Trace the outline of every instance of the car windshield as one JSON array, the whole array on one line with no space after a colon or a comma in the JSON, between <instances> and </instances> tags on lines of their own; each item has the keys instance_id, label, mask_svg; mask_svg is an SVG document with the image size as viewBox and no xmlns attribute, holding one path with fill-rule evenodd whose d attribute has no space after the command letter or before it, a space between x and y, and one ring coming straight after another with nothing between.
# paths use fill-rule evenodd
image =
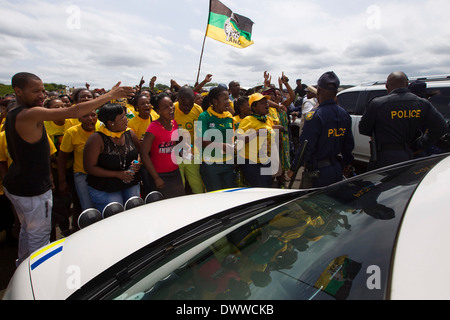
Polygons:
<instances>
[{"instance_id":1,"label":"car windshield","mask_svg":"<svg viewBox=\"0 0 450 320\"><path fill-rule=\"evenodd\" d=\"M222 228L217 234L205 236L191 245L175 251L156 263L151 263L109 295L108 299L252 299L275 300L304 299L383 299L388 296L390 267L397 234L403 214L417 185L426 174L441 158L437 157L418 162L410 163L385 171L379 170L358 179L351 179L323 190L305 195L280 204L274 208L256 214L251 218L230 227Z\"/></svg>"}]
</instances>

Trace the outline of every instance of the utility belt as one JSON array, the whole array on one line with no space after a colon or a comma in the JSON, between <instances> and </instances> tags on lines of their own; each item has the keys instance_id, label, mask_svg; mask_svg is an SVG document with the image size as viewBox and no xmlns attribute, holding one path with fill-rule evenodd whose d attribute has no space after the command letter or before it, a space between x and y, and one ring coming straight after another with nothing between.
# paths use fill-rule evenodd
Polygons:
<instances>
[{"instance_id":1,"label":"utility belt","mask_svg":"<svg viewBox=\"0 0 450 320\"><path fill-rule=\"evenodd\" d=\"M340 162L340 158L338 156L334 157L331 157L326 159L318 160L314 160L305 164L305 169L303 173L302 177L307 180L311 180L318 179L320 176L320 169L326 167L330 166L334 166L335 164Z\"/></svg>"},{"instance_id":2,"label":"utility belt","mask_svg":"<svg viewBox=\"0 0 450 320\"><path fill-rule=\"evenodd\" d=\"M333 166L336 164L341 162L341 160L339 156L334 156L336 157L332 157L320 160L313 160L305 164L305 170L308 171L312 171L320 169L324 167Z\"/></svg>"}]
</instances>

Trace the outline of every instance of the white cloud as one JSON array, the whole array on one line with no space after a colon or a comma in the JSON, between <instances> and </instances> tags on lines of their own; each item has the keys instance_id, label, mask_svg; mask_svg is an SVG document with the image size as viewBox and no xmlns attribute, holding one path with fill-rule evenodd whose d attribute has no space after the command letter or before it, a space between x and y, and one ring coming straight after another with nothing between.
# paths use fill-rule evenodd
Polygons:
<instances>
[{"instance_id":1,"label":"white cloud","mask_svg":"<svg viewBox=\"0 0 450 320\"><path fill-rule=\"evenodd\" d=\"M15 38L5 35L0 35L0 43L6 44L4 45L0 51L0 59L9 59L10 57L14 57L18 59L22 59L31 58L29 50L26 47L21 41L19 41Z\"/></svg>"},{"instance_id":2,"label":"white cloud","mask_svg":"<svg viewBox=\"0 0 450 320\"><path fill-rule=\"evenodd\" d=\"M375 2L346 0L338 2L329 0L308 1L298 0L222 0L234 11L254 20L253 35L254 45L244 49L237 49L207 38L203 57L200 81L208 72L214 75L213 81L227 83L232 80L239 80L243 86L250 86L262 81L263 72L267 70L276 78L284 71L291 79L302 78L305 83L313 83L325 71L334 70L345 84L355 84L372 80L385 79L389 71L400 70L415 75L450 73L449 52L450 23L447 16L450 6L448 0L379 1ZM128 84L137 84L142 75L147 82L155 74L158 78L158 82L168 84L171 78L181 83L193 84L196 78L208 13L208 1L180 0L171 2L159 0L98 1L74 0L69 2L28 0L16 1L3 1L0 23L0 83L9 83L12 75L20 71L36 72L44 81L78 86L88 82L95 87L110 87L120 80ZM79 17L76 11L69 9L79 8Z\"/></svg>"}]
</instances>

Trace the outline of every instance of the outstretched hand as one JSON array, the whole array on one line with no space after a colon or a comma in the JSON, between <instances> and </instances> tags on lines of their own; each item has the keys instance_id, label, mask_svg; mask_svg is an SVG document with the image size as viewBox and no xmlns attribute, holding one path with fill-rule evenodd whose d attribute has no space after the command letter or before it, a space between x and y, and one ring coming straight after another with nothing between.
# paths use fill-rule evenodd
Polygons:
<instances>
[{"instance_id":1,"label":"outstretched hand","mask_svg":"<svg viewBox=\"0 0 450 320\"><path fill-rule=\"evenodd\" d=\"M111 90L110 92L112 96L113 99L120 99L124 98L131 99L135 94L135 90L133 87L127 86L120 86L121 82L119 81Z\"/></svg>"},{"instance_id":2,"label":"outstretched hand","mask_svg":"<svg viewBox=\"0 0 450 320\"><path fill-rule=\"evenodd\" d=\"M264 86L266 87L270 87L272 77L271 76L267 71L264 71Z\"/></svg>"},{"instance_id":3,"label":"outstretched hand","mask_svg":"<svg viewBox=\"0 0 450 320\"><path fill-rule=\"evenodd\" d=\"M289 82L289 78L286 76L285 76L284 72L282 72L282 76L281 76L280 80L285 84Z\"/></svg>"}]
</instances>

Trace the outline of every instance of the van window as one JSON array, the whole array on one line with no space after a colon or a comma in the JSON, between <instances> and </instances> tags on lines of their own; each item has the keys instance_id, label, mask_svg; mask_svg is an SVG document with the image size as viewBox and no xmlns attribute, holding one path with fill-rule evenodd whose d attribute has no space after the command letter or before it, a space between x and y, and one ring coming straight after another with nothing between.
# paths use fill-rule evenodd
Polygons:
<instances>
[{"instance_id":1,"label":"van window","mask_svg":"<svg viewBox=\"0 0 450 320\"><path fill-rule=\"evenodd\" d=\"M369 104L372 100L372 99L384 96L388 94L387 89L383 89L381 90L372 90L366 91L363 99L360 99L359 104L359 109L357 110L358 114L363 114L365 110Z\"/></svg>"},{"instance_id":2,"label":"van window","mask_svg":"<svg viewBox=\"0 0 450 320\"><path fill-rule=\"evenodd\" d=\"M430 99L430 101L441 113L445 119L449 120L450 118L450 88L430 88L429 90L428 88L428 93L432 95Z\"/></svg>"},{"instance_id":3,"label":"van window","mask_svg":"<svg viewBox=\"0 0 450 320\"><path fill-rule=\"evenodd\" d=\"M359 96L359 92L347 92L349 93L344 93L339 95L338 98L338 102L340 106L346 110L350 114L355 114L357 104Z\"/></svg>"},{"instance_id":4,"label":"van window","mask_svg":"<svg viewBox=\"0 0 450 320\"><path fill-rule=\"evenodd\" d=\"M385 88L384 90L380 90L368 91L369 93L367 103L371 101L373 99L377 97L379 97L387 95L387 91Z\"/></svg>"}]
</instances>

